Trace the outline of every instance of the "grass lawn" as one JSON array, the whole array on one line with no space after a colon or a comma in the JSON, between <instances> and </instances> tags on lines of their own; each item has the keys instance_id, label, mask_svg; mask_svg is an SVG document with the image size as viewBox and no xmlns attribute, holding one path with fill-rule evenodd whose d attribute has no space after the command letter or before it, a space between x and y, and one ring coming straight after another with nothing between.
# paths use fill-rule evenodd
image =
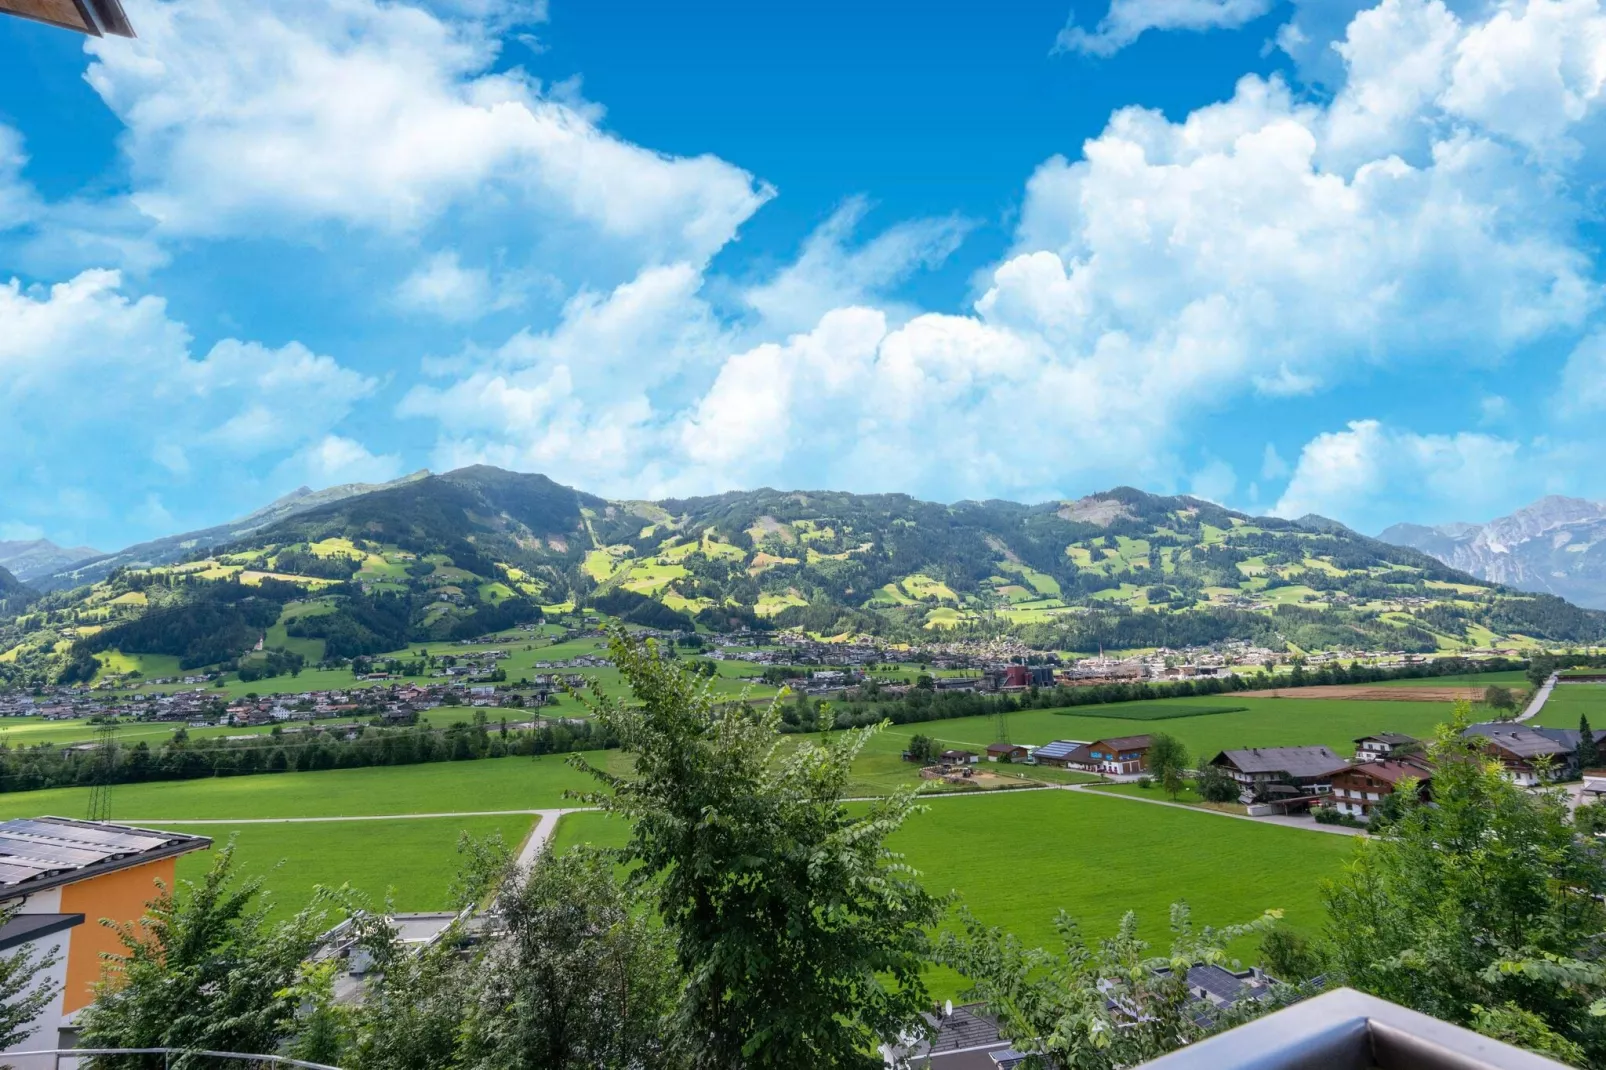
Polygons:
<instances>
[{"instance_id":1,"label":"grass lawn","mask_svg":"<svg viewBox=\"0 0 1606 1070\"><path fill-rule=\"evenodd\" d=\"M1555 687L1545 705L1533 722L1536 726L1575 729L1579 727L1580 716L1587 715L1593 728L1606 727L1606 684L1582 683L1561 683Z\"/></svg>"},{"instance_id":2,"label":"grass lawn","mask_svg":"<svg viewBox=\"0 0 1606 1070\"><path fill-rule=\"evenodd\" d=\"M1336 875L1355 845L1347 838L1238 821L1183 809L1150 806L1083 793L1039 791L936 798L891 841L934 892L954 891L985 923L1003 927L1031 945L1055 946L1054 917L1061 908L1077 919L1090 939L1111 935L1123 912L1137 911L1142 933L1160 949L1168 946L1168 911L1172 901L1188 901L1196 923L1217 925L1249 920L1267 908L1280 908L1291 925L1309 932L1322 922L1318 879ZM623 823L599 813L566 815L553 842L560 850L581 842L618 845L627 833ZM929 978L937 999L958 995L962 979L948 970L934 970ZM1256 960L1252 942L1230 949L1245 962Z\"/></svg>"},{"instance_id":3,"label":"grass lawn","mask_svg":"<svg viewBox=\"0 0 1606 1070\"><path fill-rule=\"evenodd\" d=\"M592 790L597 786L593 778L568 766L562 754L403 766L260 775L119 785L110 789L113 820L134 822L167 819L217 819L405 814L554 808L579 805L563 796L565 789ZM41 815L81 817L87 810L87 788L61 788L0 794L0 819ZM589 752L590 761L618 772L628 768L628 759L618 751Z\"/></svg>"},{"instance_id":4,"label":"grass lawn","mask_svg":"<svg viewBox=\"0 0 1606 1070\"><path fill-rule=\"evenodd\" d=\"M1102 793L1126 795L1163 802L1172 802L1230 813L1245 814L1247 809L1239 803L1206 803L1189 780L1174 800L1157 782L1146 788L1135 783L1123 784L1101 784L1094 789Z\"/></svg>"},{"instance_id":5,"label":"grass lawn","mask_svg":"<svg viewBox=\"0 0 1606 1070\"><path fill-rule=\"evenodd\" d=\"M1101 705L1098 709L1101 717L1148 721L1242 712L1249 708L1242 705L1212 705L1175 701L1136 701Z\"/></svg>"},{"instance_id":6,"label":"grass lawn","mask_svg":"<svg viewBox=\"0 0 1606 1070\"><path fill-rule=\"evenodd\" d=\"M274 916L290 916L310 899L316 885L336 887L346 883L382 907L388 896L399 911L437 910L448 907L447 892L460 860L455 847L462 831L478 838L497 833L516 851L535 820L527 815L482 818L400 820L380 822L336 822L312 824L226 825L185 826L185 831L210 836L219 845L236 836L236 867L242 874L262 876L275 904ZM212 863L213 851L185 855L178 863L178 876L197 881Z\"/></svg>"},{"instance_id":7,"label":"grass lawn","mask_svg":"<svg viewBox=\"0 0 1606 1070\"><path fill-rule=\"evenodd\" d=\"M1035 746L1057 739L1090 741L1163 730L1181 740L1194 755L1213 756L1218 750L1254 746L1326 745L1342 756L1353 752L1355 738L1381 731L1398 731L1424 739L1436 724L1449 719L1450 704L1293 698L1259 699L1233 697L1232 702L1247 708L1240 712L1176 718L1153 727L1106 714L1114 707L1087 706L1061 710L1034 710L1011 713L1007 722L1011 741ZM871 748L903 750L910 736L924 733L942 744L979 749L997 740L993 718L987 716L894 725L872 742ZM1171 700L1178 705L1221 706L1220 696Z\"/></svg>"}]
</instances>

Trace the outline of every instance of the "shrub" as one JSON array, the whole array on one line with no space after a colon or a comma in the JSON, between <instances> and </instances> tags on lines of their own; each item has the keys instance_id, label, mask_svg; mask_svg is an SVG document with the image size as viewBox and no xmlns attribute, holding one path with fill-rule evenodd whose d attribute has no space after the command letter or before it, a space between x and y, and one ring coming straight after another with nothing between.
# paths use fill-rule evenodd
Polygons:
<instances>
[{"instance_id":1,"label":"shrub","mask_svg":"<svg viewBox=\"0 0 1606 1070\"><path fill-rule=\"evenodd\" d=\"M1151 789L1154 783L1153 779L1148 776L1143 776L1138 779L1137 784L1140 788L1146 790Z\"/></svg>"}]
</instances>

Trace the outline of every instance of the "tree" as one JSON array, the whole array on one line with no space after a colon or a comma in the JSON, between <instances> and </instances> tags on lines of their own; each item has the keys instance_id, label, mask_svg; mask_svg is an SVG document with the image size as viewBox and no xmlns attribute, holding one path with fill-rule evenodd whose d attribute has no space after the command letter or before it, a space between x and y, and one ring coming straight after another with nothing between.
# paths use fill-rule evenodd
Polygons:
<instances>
[{"instance_id":1,"label":"tree","mask_svg":"<svg viewBox=\"0 0 1606 1070\"><path fill-rule=\"evenodd\" d=\"M138 923L102 923L115 930L123 951L109 956L93 1003L79 1015L80 1031L85 1047L175 1047L273 1054L293 1032L301 997L301 967L326 927L328 915L322 894L290 920L270 924L271 903L261 892L261 878L238 881L233 871L234 841L220 849L200 882L180 881L176 890L161 886ZM176 1068L198 1067L200 1063L182 1055L171 1063Z\"/></svg>"},{"instance_id":2,"label":"tree","mask_svg":"<svg viewBox=\"0 0 1606 1070\"><path fill-rule=\"evenodd\" d=\"M1592 804L1581 805L1576 808L1573 815L1575 829L1581 834L1588 835L1606 832L1606 802L1598 801Z\"/></svg>"},{"instance_id":3,"label":"tree","mask_svg":"<svg viewBox=\"0 0 1606 1070\"><path fill-rule=\"evenodd\" d=\"M1481 751L1481 739L1461 735L1470 718L1470 704L1459 702L1451 724L1440 727L1428 750L1434 769L1432 806L1407 797L1397 820L1356 848L1355 858L1341 878L1323 885L1329 918L1323 941L1329 966L1347 984L1445 1020L1478 1028L1497 1021L1513 1037L1537 1023L1583 1052L1591 1066L1606 1056L1606 971L1592 962L1606 918L1599 896L1606 891L1606 872L1599 847L1574 833L1562 792L1530 792L1513 785Z\"/></svg>"},{"instance_id":4,"label":"tree","mask_svg":"<svg viewBox=\"0 0 1606 1070\"><path fill-rule=\"evenodd\" d=\"M675 1066L661 1026L682 984L674 966L669 934L645 915L632 895L613 879L612 860L601 852L578 849L560 855L544 854L527 874L512 870L494 897L493 908L506 926L506 937L494 945L477 968L473 1003L466 1032L474 1066L498 1070L598 1070Z\"/></svg>"},{"instance_id":5,"label":"tree","mask_svg":"<svg viewBox=\"0 0 1606 1070\"><path fill-rule=\"evenodd\" d=\"M1222 769L1214 765L1206 763L1200 766L1195 779L1195 786L1201 798L1207 801L1220 803L1237 802L1242 794L1239 785Z\"/></svg>"},{"instance_id":6,"label":"tree","mask_svg":"<svg viewBox=\"0 0 1606 1070\"><path fill-rule=\"evenodd\" d=\"M1580 770L1594 768L1599 762L1599 752L1598 745L1586 713L1580 716L1579 733L1579 740L1576 750L1576 757Z\"/></svg>"},{"instance_id":7,"label":"tree","mask_svg":"<svg viewBox=\"0 0 1606 1070\"><path fill-rule=\"evenodd\" d=\"M596 718L637 756L631 777L614 776L574 759L608 788L592 801L631 822L631 837L619 856L636 864L638 881L648 881L685 980L673 1021L695 1068L879 1067L876 1046L916 1027L929 1000L921 975L930 950L927 932L941 917L943 902L925 891L884 842L917 808L912 790L904 790L851 813L844 802L851 763L880 726L834 733L825 743L781 748L778 708L716 702L707 688L658 654L657 644L614 631L610 656L628 683L634 702L628 706L599 694L588 700Z\"/></svg>"},{"instance_id":8,"label":"tree","mask_svg":"<svg viewBox=\"0 0 1606 1070\"><path fill-rule=\"evenodd\" d=\"M1185 786L1184 776L1189 763L1189 755L1184 743L1165 732L1152 735L1148 755L1148 762L1152 773L1173 800L1177 798Z\"/></svg>"},{"instance_id":9,"label":"tree","mask_svg":"<svg viewBox=\"0 0 1606 1070\"><path fill-rule=\"evenodd\" d=\"M1320 974L1322 967L1321 955L1300 932L1285 924L1279 923L1266 930L1261 940L1262 967L1274 978L1288 983L1304 982Z\"/></svg>"},{"instance_id":10,"label":"tree","mask_svg":"<svg viewBox=\"0 0 1606 1070\"><path fill-rule=\"evenodd\" d=\"M1249 924L1195 931L1186 903L1171 906L1172 944L1168 955L1151 956L1148 944L1138 939L1136 914L1125 914L1114 938L1090 942L1081 933L1075 921L1062 911L1055 922L1064 948L1059 955L1024 947L1015 937L981 924L967 909L960 910L962 933L944 933L938 958L970 981L965 996L985 1003L1015 1047L1031 1054L1030 1070L1108 1070L1140 1064L1280 1005L1293 993L1279 988L1267 1001L1244 1000L1231 1007L1214 1010L1207 1023L1196 1019L1186 978L1187 969L1199 963L1228 964L1223 946L1239 937L1268 931L1281 914L1272 910Z\"/></svg>"},{"instance_id":11,"label":"tree","mask_svg":"<svg viewBox=\"0 0 1606 1070\"><path fill-rule=\"evenodd\" d=\"M1484 703L1494 709L1501 711L1510 711L1515 709L1516 703L1514 695L1509 688L1499 685L1491 685L1486 688L1484 695Z\"/></svg>"},{"instance_id":12,"label":"tree","mask_svg":"<svg viewBox=\"0 0 1606 1070\"><path fill-rule=\"evenodd\" d=\"M917 762L927 764L934 760L937 753L935 741L930 737L922 734L916 734L909 739L908 750L910 757Z\"/></svg>"},{"instance_id":13,"label":"tree","mask_svg":"<svg viewBox=\"0 0 1606 1070\"><path fill-rule=\"evenodd\" d=\"M60 986L44 974L59 960L55 951L41 953L28 944L23 944L13 954L0 956L0 1049L9 1048L30 1036L35 1031L28 1027L57 996ZM0 909L0 927L7 925L20 914L22 903L15 902Z\"/></svg>"}]
</instances>

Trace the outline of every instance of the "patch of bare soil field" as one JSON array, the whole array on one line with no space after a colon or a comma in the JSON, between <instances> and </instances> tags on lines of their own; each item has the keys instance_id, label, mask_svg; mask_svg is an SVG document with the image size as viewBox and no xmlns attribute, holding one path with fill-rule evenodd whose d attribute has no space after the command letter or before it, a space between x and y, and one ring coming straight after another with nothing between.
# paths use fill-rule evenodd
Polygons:
<instances>
[{"instance_id":1,"label":"patch of bare soil field","mask_svg":"<svg viewBox=\"0 0 1606 1070\"><path fill-rule=\"evenodd\" d=\"M1233 693L1233 697L1252 698L1280 698L1343 699L1361 701L1418 701L1446 703L1461 699L1476 701L1483 697L1485 689L1477 687L1403 687L1336 685L1324 685L1293 688L1246 691Z\"/></svg>"}]
</instances>

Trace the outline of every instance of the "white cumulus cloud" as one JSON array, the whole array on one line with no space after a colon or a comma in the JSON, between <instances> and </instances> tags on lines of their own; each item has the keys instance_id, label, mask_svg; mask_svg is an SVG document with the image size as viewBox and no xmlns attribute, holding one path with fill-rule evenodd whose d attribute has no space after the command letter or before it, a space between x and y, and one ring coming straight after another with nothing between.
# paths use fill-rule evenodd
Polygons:
<instances>
[{"instance_id":1,"label":"white cumulus cloud","mask_svg":"<svg viewBox=\"0 0 1606 1070\"><path fill-rule=\"evenodd\" d=\"M233 481L246 461L288 453L329 433L378 383L294 342L277 349L226 338L197 358L186 326L170 318L160 297L127 297L117 272L91 270L49 288L24 289L17 280L0 287L0 454L8 458L14 507L32 509L35 516L92 519L123 511L134 517L155 515L143 503L153 487L188 478Z\"/></svg>"},{"instance_id":2,"label":"white cumulus cloud","mask_svg":"<svg viewBox=\"0 0 1606 1070\"><path fill-rule=\"evenodd\" d=\"M1362 530L1377 530L1395 522L1449 519L1447 514L1480 516L1497 506L1522 475L1521 445L1513 441L1479 433L1421 434L1385 425L1377 420L1352 420L1343 431L1321 433L1304 446L1291 478L1273 514L1294 519L1311 512L1327 516Z\"/></svg>"},{"instance_id":3,"label":"white cumulus cloud","mask_svg":"<svg viewBox=\"0 0 1606 1070\"><path fill-rule=\"evenodd\" d=\"M592 238L647 261L702 260L719 249L771 193L745 172L713 157L671 158L615 138L598 127L599 111L516 70L493 70L499 43L482 22L444 17L423 8L365 0L281 0L271 4L218 0L160 3L132 0L130 12L141 33L136 41L92 42L88 80L128 128L122 143L134 180L133 200L169 234L213 236L260 233L267 218L289 227L330 222L389 232L416 232L452 212L463 226L518 227L527 239Z\"/></svg>"},{"instance_id":4,"label":"white cumulus cloud","mask_svg":"<svg viewBox=\"0 0 1606 1070\"><path fill-rule=\"evenodd\" d=\"M1136 41L1142 34L1151 30L1177 30L1196 31L1237 28L1268 13L1273 5L1272 0L1112 0L1109 9L1092 31L1076 24L1074 10L1068 24L1060 31L1055 44L1055 50L1102 56L1112 55Z\"/></svg>"}]
</instances>

